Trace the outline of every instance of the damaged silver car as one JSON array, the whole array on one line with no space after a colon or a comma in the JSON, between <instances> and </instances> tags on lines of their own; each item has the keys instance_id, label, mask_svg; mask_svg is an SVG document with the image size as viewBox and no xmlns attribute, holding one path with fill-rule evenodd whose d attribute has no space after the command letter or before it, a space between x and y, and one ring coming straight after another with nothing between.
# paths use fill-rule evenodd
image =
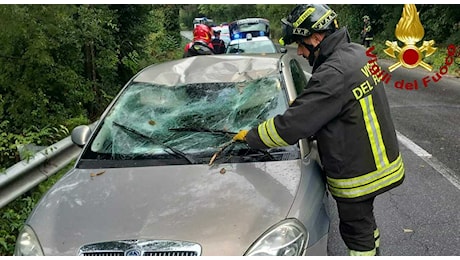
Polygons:
<instances>
[{"instance_id":1,"label":"damaged silver car","mask_svg":"<svg viewBox=\"0 0 460 260\"><path fill-rule=\"evenodd\" d=\"M73 168L67 173L44 195L27 220L17 240L15 255L148 256L238 256L245 255L266 256L327 255L329 220L326 210L327 196L325 184L314 141L306 139L293 146L263 150L250 149L246 144L232 141L233 135L241 129L248 129L286 110L289 104L306 85L308 76L293 57L287 54L278 53L265 55L229 55L197 56L153 65L142 70L127 83L93 127L79 125L72 133L72 140L83 148Z\"/></svg>"}]
</instances>

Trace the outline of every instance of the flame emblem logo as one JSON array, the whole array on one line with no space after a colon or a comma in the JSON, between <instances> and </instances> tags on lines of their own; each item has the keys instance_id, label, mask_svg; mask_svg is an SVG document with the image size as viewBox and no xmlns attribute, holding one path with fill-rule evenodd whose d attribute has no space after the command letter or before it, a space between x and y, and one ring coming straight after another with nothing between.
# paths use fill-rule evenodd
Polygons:
<instances>
[{"instance_id":1,"label":"flame emblem logo","mask_svg":"<svg viewBox=\"0 0 460 260\"><path fill-rule=\"evenodd\" d=\"M397 39L406 44L401 49L396 41L391 42L387 40L385 44L389 47L383 51L389 56L396 58L395 52L399 53L398 57L399 61L388 68L390 72L391 72L401 66L408 68L414 68L420 65L422 67L430 71L432 70L432 66L423 61L423 53L425 53L424 57L427 57L433 54L437 48L433 47L435 40L425 41L419 49L416 45L424 36L424 28L420 21L418 13L415 4L405 4L403 10L401 18L396 26L395 33Z\"/></svg>"}]
</instances>

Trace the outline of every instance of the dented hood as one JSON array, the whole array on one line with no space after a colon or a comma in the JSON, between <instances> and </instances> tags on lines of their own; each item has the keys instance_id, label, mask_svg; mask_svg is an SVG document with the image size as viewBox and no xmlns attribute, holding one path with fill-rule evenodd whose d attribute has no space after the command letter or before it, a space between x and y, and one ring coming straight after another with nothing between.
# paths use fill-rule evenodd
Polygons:
<instances>
[{"instance_id":1,"label":"dented hood","mask_svg":"<svg viewBox=\"0 0 460 260\"><path fill-rule=\"evenodd\" d=\"M279 63L281 54L268 54L264 55L212 55L196 56L154 65L148 67L139 73L132 81L170 86L175 86L187 83L188 84L207 82L238 82L256 79L268 75L279 73Z\"/></svg>"},{"instance_id":2,"label":"dented hood","mask_svg":"<svg viewBox=\"0 0 460 260\"><path fill-rule=\"evenodd\" d=\"M42 199L27 222L36 233L46 255L76 255L81 246L95 242L131 239L160 239L188 241L200 244L203 249L202 255L243 255L250 245L271 226L285 218L292 204L300 179L300 167L298 159L290 161L224 164L218 166L196 165L141 167L118 169L99 169L91 170L73 169L61 179Z\"/></svg>"}]
</instances>

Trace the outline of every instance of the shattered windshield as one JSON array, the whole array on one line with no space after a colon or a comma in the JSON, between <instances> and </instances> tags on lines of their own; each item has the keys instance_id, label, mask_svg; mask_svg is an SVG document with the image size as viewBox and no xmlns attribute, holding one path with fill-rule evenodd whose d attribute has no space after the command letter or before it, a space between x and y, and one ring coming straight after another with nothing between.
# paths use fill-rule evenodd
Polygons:
<instances>
[{"instance_id":1,"label":"shattered windshield","mask_svg":"<svg viewBox=\"0 0 460 260\"><path fill-rule=\"evenodd\" d=\"M231 141L233 135L241 129L249 129L256 126L267 119L284 112L288 106L285 92L282 90L279 78L273 76L239 83L207 83L180 85L174 87L135 82L130 85L119 98L105 118L101 127L90 145L91 158L119 160L154 159L173 159L187 163L206 163L222 144ZM238 152L249 149L248 145L241 143L236 143L230 148L233 159L238 158ZM282 150L292 152L293 147ZM294 157L298 156L298 151L294 151Z\"/></svg>"}]
</instances>

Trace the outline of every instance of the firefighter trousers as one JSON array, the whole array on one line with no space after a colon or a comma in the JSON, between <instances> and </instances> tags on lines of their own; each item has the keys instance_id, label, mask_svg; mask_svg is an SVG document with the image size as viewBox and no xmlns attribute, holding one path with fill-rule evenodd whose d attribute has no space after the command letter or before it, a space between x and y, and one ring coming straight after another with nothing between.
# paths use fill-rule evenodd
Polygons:
<instances>
[{"instance_id":1,"label":"firefighter trousers","mask_svg":"<svg viewBox=\"0 0 460 260\"><path fill-rule=\"evenodd\" d=\"M368 255L378 255L380 239L379 231L377 227L373 211L374 196L373 198L359 202L351 202L336 201L339 215L339 229L342 238L348 248L351 255L357 254Z\"/></svg>"}]
</instances>

